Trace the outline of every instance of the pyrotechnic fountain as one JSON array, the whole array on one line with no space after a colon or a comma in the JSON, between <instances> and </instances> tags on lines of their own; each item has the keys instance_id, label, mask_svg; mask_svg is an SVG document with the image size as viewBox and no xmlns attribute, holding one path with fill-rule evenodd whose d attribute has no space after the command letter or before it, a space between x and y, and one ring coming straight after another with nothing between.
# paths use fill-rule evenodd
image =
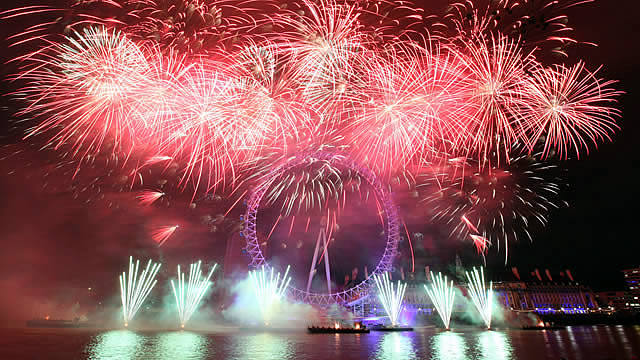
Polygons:
<instances>
[{"instance_id":1,"label":"pyrotechnic fountain","mask_svg":"<svg viewBox=\"0 0 640 360\"><path fill-rule=\"evenodd\" d=\"M406 288L406 283L402 283L398 280L395 287L389 277L389 273L385 273L382 275L373 275L378 289L378 297L391 321L391 325L394 327L398 326L398 320L403 307L403 300Z\"/></svg>"},{"instance_id":2,"label":"pyrotechnic fountain","mask_svg":"<svg viewBox=\"0 0 640 360\"><path fill-rule=\"evenodd\" d=\"M472 300L476 308L480 314L487 328L491 328L493 297L492 282L489 282L489 287L487 288L485 284L483 268L481 267L479 272L475 267L472 272L465 272L469 283L469 292Z\"/></svg>"},{"instance_id":3,"label":"pyrotechnic fountain","mask_svg":"<svg viewBox=\"0 0 640 360\"><path fill-rule=\"evenodd\" d=\"M268 325L276 304L281 301L288 286L291 280L291 279L288 275L290 268L288 265L283 277L279 272L274 276L274 268L266 269L264 265L258 270L249 271L249 278L256 297L256 301L260 310L260 311L264 325Z\"/></svg>"},{"instance_id":4,"label":"pyrotechnic fountain","mask_svg":"<svg viewBox=\"0 0 640 360\"><path fill-rule=\"evenodd\" d=\"M453 280L449 284L447 277L442 275L442 273L438 273L436 277L431 271L431 276L432 282L431 287L424 285L426 291L434 305L447 331L450 327L450 322L455 295L453 287Z\"/></svg>"},{"instance_id":5,"label":"pyrotechnic fountain","mask_svg":"<svg viewBox=\"0 0 640 360\"><path fill-rule=\"evenodd\" d=\"M186 324L196 311L202 299L212 283L210 279L218 264L214 264L207 276L203 276L201 269L201 261L190 265L188 281L185 283L185 274L181 272L179 264L177 270L178 277L176 286L171 279L171 284L173 291L179 316L181 327L184 328Z\"/></svg>"},{"instance_id":6,"label":"pyrotechnic fountain","mask_svg":"<svg viewBox=\"0 0 640 360\"><path fill-rule=\"evenodd\" d=\"M154 264L150 259L145 269L138 275L140 261L136 259L135 266L132 257L130 257L128 273L124 272L120 275L119 279L120 283L121 297L123 308L124 325L127 326L134 317L157 282L155 278L161 265L160 263Z\"/></svg>"}]
</instances>

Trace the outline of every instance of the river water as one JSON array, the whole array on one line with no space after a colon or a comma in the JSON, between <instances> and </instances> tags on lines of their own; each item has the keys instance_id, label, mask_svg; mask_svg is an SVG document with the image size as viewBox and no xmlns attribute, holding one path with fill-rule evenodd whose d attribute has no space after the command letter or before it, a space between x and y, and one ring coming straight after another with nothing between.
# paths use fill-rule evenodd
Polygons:
<instances>
[{"instance_id":1,"label":"river water","mask_svg":"<svg viewBox=\"0 0 640 360\"><path fill-rule=\"evenodd\" d=\"M640 326L631 327L615 326L580 326L557 330L536 331L518 330L504 330L486 331L469 328L446 332L431 328L402 333L338 334L308 334L304 332L254 332L232 331L222 332L152 331L65 329L0 329L0 359L115 359L119 360L136 359L248 359L255 360L318 359L327 360L350 359L417 359L450 360L476 359L489 360L516 359L640 359Z\"/></svg>"}]
</instances>

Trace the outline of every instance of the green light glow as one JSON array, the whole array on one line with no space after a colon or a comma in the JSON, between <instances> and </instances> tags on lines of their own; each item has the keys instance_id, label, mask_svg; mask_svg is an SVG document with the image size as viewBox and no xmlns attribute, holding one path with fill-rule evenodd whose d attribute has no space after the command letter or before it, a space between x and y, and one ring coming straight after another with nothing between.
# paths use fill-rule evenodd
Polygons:
<instances>
[{"instance_id":1,"label":"green light glow","mask_svg":"<svg viewBox=\"0 0 640 360\"><path fill-rule=\"evenodd\" d=\"M295 349L294 342L288 337L291 335L264 333L259 334L246 334L235 336L233 346L230 347L230 353L226 355L228 359L246 360L276 360L299 359L294 355Z\"/></svg>"},{"instance_id":2,"label":"green light glow","mask_svg":"<svg viewBox=\"0 0 640 360\"><path fill-rule=\"evenodd\" d=\"M476 308L480 314L487 328L491 327L493 299L492 282L489 283L489 287L487 290L485 284L483 268L481 267L479 272L475 267L471 273L465 271L468 281L469 293Z\"/></svg>"},{"instance_id":3,"label":"green light glow","mask_svg":"<svg viewBox=\"0 0 640 360\"><path fill-rule=\"evenodd\" d=\"M504 333L493 331L479 333L478 345L482 357L479 359L486 360L508 360L514 358L513 349L509 341L509 339Z\"/></svg>"},{"instance_id":4,"label":"green light glow","mask_svg":"<svg viewBox=\"0 0 640 360\"><path fill-rule=\"evenodd\" d=\"M391 333L385 333L377 348L375 359L384 360L403 360L418 359L413 343L413 339L400 333L393 332Z\"/></svg>"},{"instance_id":5,"label":"green light glow","mask_svg":"<svg viewBox=\"0 0 640 360\"><path fill-rule=\"evenodd\" d=\"M436 276L431 272L432 283L431 287L424 285L425 290L433 303L446 329L449 329L455 294L453 288L453 280L449 284L446 277L440 273Z\"/></svg>"},{"instance_id":6,"label":"green light glow","mask_svg":"<svg viewBox=\"0 0 640 360\"><path fill-rule=\"evenodd\" d=\"M407 285L398 281L395 287L391 281L388 273L385 273L381 276L375 275L374 277L378 290L378 296L391 322L392 326L398 326L398 319L402 310L403 299Z\"/></svg>"},{"instance_id":7,"label":"green light glow","mask_svg":"<svg viewBox=\"0 0 640 360\"><path fill-rule=\"evenodd\" d=\"M129 258L129 269L128 273L123 272L119 277L122 303L123 307L124 326L128 326L128 324L134 317L157 282L155 278L159 269L161 264L154 264L150 259L145 269L138 275L140 261L136 259L135 266L132 257Z\"/></svg>"},{"instance_id":8,"label":"green light glow","mask_svg":"<svg viewBox=\"0 0 640 360\"><path fill-rule=\"evenodd\" d=\"M274 277L274 269L266 270L263 265L260 270L249 271L249 276L250 282L255 294L258 305L261 312L263 322L268 325L272 315L275 306L282 299L291 279L288 275L291 266L287 266L286 272L282 278L279 272Z\"/></svg>"},{"instance_id":9,"label":"green light glow","mask_svg":"<svg viewBox=\"0 0 640 360\"><path fill-rule=\"evenodd\" d=\"M432 360L464 360L468 359L466 352L466 347L462 336L453 332L442 332L432 336L432 343L433 353Z\"/></svg>"},{"instance_id":10,"label":"green light glow","mask_svg":"<svg viewBox=\"0 0 640 360\"><path fill-rule=\"evenodd\" d=\"M208 341L206 336L201 334L183 331L163 333L158 335L158 345L156 359L187 359L194 360L205 359L209 355L211 350L208 349Z\"/></svg>"},{"instance_id":11,"label":"green light glow","mask_svg":"<svg viewBox=\"0 0 640 360\"><path fill-rule=\"evenodd\" d=\"M97 336L93 343L88 345L88 359L92 360L96 359L105 360L109 359L118 360L137 359L141 357L143 348L142 343L142 337L134 332L126 330L117 330L103 333Z\"/></svg>"},{"instance_id":12,"label":"green light glow","mask_svg":"<svg viewBox=\"0 0 640 360\"><path fill-rule=\"evenodd\" d=\"M203 276L201 269L201 261L190 265L189 277L187 282L185 282L185 274L181 272L179 264L177 268L178 277L176 285L172 279L171 284L175 298L181 326L184 328L186 324L196 311L206 292L212 284L210 279L218 264L214 265L206 277Z\"/></svg>"}]
</instances>

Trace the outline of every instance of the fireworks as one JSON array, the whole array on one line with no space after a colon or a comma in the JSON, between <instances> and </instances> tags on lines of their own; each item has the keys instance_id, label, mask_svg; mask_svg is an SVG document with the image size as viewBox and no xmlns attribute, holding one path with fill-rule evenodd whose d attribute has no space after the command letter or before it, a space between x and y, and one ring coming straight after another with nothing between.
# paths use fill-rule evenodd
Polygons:
<instances>
[{"instance_id":1,"label":"fireworks","mask_svg":"<svg viewBox=\"0 0 640 360\"><path fill-rule=\"evenodd\" d=\"M590 143L595 145L601 140L606 139L610 140L610 135L618 128L614 119L619 115L619 111L611 106L620 92L612 89L613 81L605 81L596 77L596 72L592 73L585 69L583 62L570 67L560 66L536 70L528 80L524 94L524 108L520 112L522 119L522 130L532 147L542 139L544 143L543 156L547 156L553 151L558 151L560 158L567 158L573 151L578 158L582 149L588 149Z\"/></svg>"},{"instance_id":2,"label":"fireworks","mask_svg":"<svg viewBox=\"0 0 640 360\"><path fill-rule=\"evenodd\" d=\"M431 271L432 283L430 287L424 285L425 290L435 307L446 329L449 329L455 294L452 280L449 284L447 277L442 275L442 273L438 273L436 277Z\"/></svg>"},{"instance_id":3,"label":"fireworks","mask_svg":"<svg viewBox=\"0 0 640 360\"><path fill-rule=\"evenodd\" d=\"M482 38L466 41L462 47L455 51L460 51L458 56L469 76L464 79L467 83L469 93L467 101L470 105L470 117L467 131L469 135L466 141L471 151L476 154L478 158L485 159L491 151L501 154L509 154L512 145L518 141L514 124L518 116L512 112L522 95L523 89L522 80L535 61L531 55L523 55L516 43L504 36L487 38Z\"/></svg>"},{"instance_id":4,"label":"fireworks","mask_svg":"<svg viewBox=\"0 0 640 360\"><path fill-rule=\"evenodd\" d=\"M204 296L212 283L210 279L218 264L213 266L207 276L203 276L201 269L201 261L190 265L188 281L185 284L185 274L181 272L179 264L177 270L178 277L177 282L177 286L172 279L171 284L176 302L181 326L183 328L198 308Z\"/></svg>"},{"instance_id":5,"label":"fireworks","mask_svg":"<svg viewBox=\"0 0 640 360\"><path fill-rule=\"evenodd\" d=\"M283 277L279 272L274 277L274 271L273 267L268 270L263 266L258 270L249 271L249 278L250 284L253 289L262 317L262 319L265 325L269 324L275 305L281 301L288 286L291 280L288 274L290 267L288 266Z\"/></svg>"},{"instance_id":6,"label":"fireworks","mask_svg":"<svg viewBox=\"0 0 640 360\"><path fill-rule=\"evenodd\" d=\"M426 196L433 207L432 218L445 223L452 236L473 241L480 254L494 244L508 243L529 233L531 223L546 223L549 210L555 207L558 185L546 176L545 162L556 155L564 160L612 139L620 113L614 104L621 93L578 60L576 65L553 64L534 47L565 55L567 45L580 43L571 37L564 10L583 1L469 1L452 3L445 14L430 16L412 3L387 1L346 2L333 0L264 1L126 0L76 1L66 7L29 6L0 13L7 20L37 14L43 22L9 37L13 47L26 49L14 59L16 90L11 93L21 102L20 120L27 124L25 138L65 154L64 161L76 160L74 178L98 157L108 157L111 172L127 171L117 178L119 188L135 191L141 205L151 205L171 189L196 192L244 193L280 161L304 151L333 149L359 160L387 182L399 172L419 176L425 164L438 168L447 158L461 161L435 177L442 197ZM266 199L280 204L283 217L312 209L343 206L347 193L361 181L352 174L316 164L309 169L289 174L271 187ZM144 177L162 174L177 184L155 191L147 190ZM152 237L161 246L176 229L177 225L156 230ZM519 173L522 163L536 164Z\"/></svg>"},{"instance_id":7,"label":"fireworks","mask_svg":"<svg viewBox=\"0 0 640 360\"><path fill-rule=\"evenodd\" d=\"M380 276L375 275L375 280L378 290L378 296L391 322L391 326L397 326L399 317L403 307L403 300L407 284L404 284L398 281L395 287L389 279L389 273Z\"/></svg>"},{"instance_id":8,"label":"fireworks","mask_svg":"<svg viewBox=\"0 0 640 360\"><path fill-rule=\"evenodd\" d=\"M154 264L150 259L145 269L139 274L139 267L140 261L136 259L135 266L132 257L130 257L128 273L124 271L119 278L123 310L124 325L127 326L134 317L146 299L157 282L155 278L161 265L160 263Z\"/></svg>"},{"instance_id":9,"label":"fireworks","mask_svg":"<svg viewBox=\"0 0 640 360\"><path fill-rule=\"evenodd\" d=\"M140 204L145 205L145 206L153 204L154 202L166 194L162 192L152 191L145 191L138 196L138 201L139 199Z\"/></svg>"},{"instance_id":10,"label":"fireworks","mask_svg":"<svg viewBox=\"0 0 640 360\"><path fill-rule=\"evenodd\" d=\"M66 144L70 145L74 153L78 154L82 157L93 155L107 147L113 147L113 151L127 150L123 146L132 146L135 141L135 130L138 126L129 122L128 115L133 101L131 96L140 91L138 84L142 83L144 74L148 71L146 59L141 49L121 32L99 28L88 28L67 38L64 42L51 45L46 51L36 52L28 56L32 67L17 77L22 81L28 81L29 85L19 91L17 95L29 104L21 111L22 115L38 118L43 120L30 129L27 136L31 136L44 132L53 132L53 137L48 141L57 148Z\"/></svg>"},{"instance_id":11,"label":"fireworks","mask_svg":"<svg viewBox=\"0 0 640 360\"><path fill-rule=\"evenodd\" d=\"M468 281L468 285L471 298L476 308L480 314L487 328L491 327L492 310L493 302L493 297L492 282L490 282L488 288L485 286L484 273L482 266L479 273L475 267L471 273L467 271L465 273Z\"/></svg>"},{"instance_id":12,"label":"fireworks","mask_svg":"<svg viewBox=\"0 0 640 360\"><path fill-rule=\"evenodd\" d=\"M173 226L161 227L157 229L152 232L152 239L156 242L158 247L162 246L171 236L179 227L179 225L175 225Z\"/></svg>"},{"instance_id":13,"label":"fireworks","mask_svg":"<svg viewBox=\"0 0 640 360\"><path fill-rule=\"evenodd\" d=\"M497 167L496 154L488 159L492 165L481 166L476 162L454 162L442 167L436 174L428 174L418 187L426 194L423 199L430 207L431 219L449 229L449 236L454 239L463 240L472 240L479 252L483 254L489 245L504 245L506 260L509 243L523 237L532 241L531 229L547 225L549 211L560 207L564 203L558 199L565 180L562 175L562 170L553 162L541 162L543 154L540 150L528 155L523 147L512 149L514 155Z\"/></svg>"}]
</instances>

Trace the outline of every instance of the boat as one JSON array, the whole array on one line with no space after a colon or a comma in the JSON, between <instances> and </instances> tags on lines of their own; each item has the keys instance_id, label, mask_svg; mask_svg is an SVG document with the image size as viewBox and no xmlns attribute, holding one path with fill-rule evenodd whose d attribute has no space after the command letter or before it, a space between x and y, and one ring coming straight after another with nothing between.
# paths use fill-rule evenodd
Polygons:
<instances>
[{"instance_id":1,"label":"boat","mask_svg":"<svg viewBox=\"0 0 640 360\"><path fill-rule=\"evenodd\" d=\"M95 325L86 321L81 321L77 319L71 320L41 318L43 319L33 319L26 322L26 327L39 328L82 328L91 327Z\"/></svg>"},{"instance_id":2,"label":"boat","mask_svg":"<svg viewBox=\"0 0 640 360\"><path fill-rule=\"evenodd\" d=\"M308 332L314 334L322 334L345 333L368 333L371 331L364 327L340 327L336 326L332 327L322 327L310 326L308 328Z\"/></svg>"},{"instance_id":3,"label":"boat","mask_svg":"<svg viewBox=\"0 0 640 360\"><path fill-rule=\"evenodd\" d=\"M389 332L395 332L410 331L414 331L414 327L390 326L375 326L370 329L374 331Z\"/></svg>"},{"instance_id":4,"label":"boat","mask_svg":"<svg viewBox=\"0 0 640 360\"><path fill-rule=\"evenodd\" d=\"M524 326L520 329L525 330L560 330L565 328L565 326L557 326L553 325L555 326Z\"/></svg>"}]
</instances>

